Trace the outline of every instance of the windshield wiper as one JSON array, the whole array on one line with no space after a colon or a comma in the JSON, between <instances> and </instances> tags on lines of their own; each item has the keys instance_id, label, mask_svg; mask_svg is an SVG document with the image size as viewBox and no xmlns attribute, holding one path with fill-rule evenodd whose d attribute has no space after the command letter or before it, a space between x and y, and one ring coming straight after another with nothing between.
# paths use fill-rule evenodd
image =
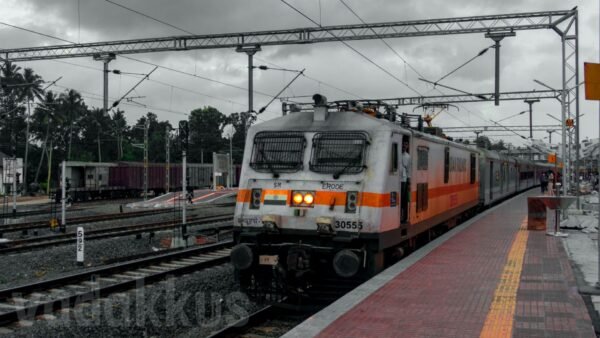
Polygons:
<instances>
[{"instance_id":1,"label":"windshield wiper","mask_svg":"<svg viewBox=\"0 0 600 338\"><path fill-rule=\"evenodd\" d=\"M259 147L259 149L258 149L261 155L262 155L269 170L273 175L274 178L278 178L279 177L279 173L272 167L272 165L264 152L264 150L263 149Z\"/></svg>"},{"instance_id":2,"label":"windshield wiper","mask_svg":"<svg viewBox=\"0 0 600 338\"><path fill-rule=\"evenodd\" d=\"M357 164L360 164L359 159L360 159L360 155L352 159L341 169L338 172L334 173L333 178L335 179L339 179L340 176L346 172L346 170L353 166Z\"/></svg>"}]
</instances>

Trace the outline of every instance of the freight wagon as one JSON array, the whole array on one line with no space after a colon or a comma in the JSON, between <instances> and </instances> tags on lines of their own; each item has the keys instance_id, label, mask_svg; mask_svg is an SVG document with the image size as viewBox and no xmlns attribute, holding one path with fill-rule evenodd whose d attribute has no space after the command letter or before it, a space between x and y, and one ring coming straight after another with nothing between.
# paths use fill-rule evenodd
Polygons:
<instances>
[{"instance_id":1,"label":"freight wagon","mask_svg":"<svg viewBox=\"0 0 600 338\"><path fill-rule=\"evenodd\" d=\"M70 161L66 163L66 177L69 181L70 186L69 193L74 201L83 201L95 199L104 199L138 197L144 192L144 167L142 162L91 162ZM168 191L182 190L182 171L181 164L169 164L168 182L166 163L149 163L148 168L148 193L154 195L166 193L168 184ZM212 164L187 163L188 186L194 189L209 188L213 183L213 168ZM237 186L240 170L240 166L234 166L234 173L232 185ZM217 185L227 185L227 180L226 176L217 176Z\"/></svg>"}]
</instances>

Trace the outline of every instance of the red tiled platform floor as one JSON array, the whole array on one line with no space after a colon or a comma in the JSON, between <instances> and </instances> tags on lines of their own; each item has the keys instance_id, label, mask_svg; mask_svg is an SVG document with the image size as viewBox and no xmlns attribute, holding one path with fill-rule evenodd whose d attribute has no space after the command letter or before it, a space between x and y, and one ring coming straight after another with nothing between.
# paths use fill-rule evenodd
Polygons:
<instances>
[{"instance_id":1,"label":"red tiled platform floor","mask_svg":"<svg viewBox=\"0 0 600 338\"><path fill-rule=\"evenodd\" d=\"M507 263L508 254L527 212L526 195L534 195L532 192L512 199L454 236L340 317L320 333L319 337L479 337L489 312L503 269ZM548 236L542 231L529 231L518 289L512 327L512 337L595 337L591 321L583 301L578 293L571 267L560 239Z\"/></svg>"}]
</instances>

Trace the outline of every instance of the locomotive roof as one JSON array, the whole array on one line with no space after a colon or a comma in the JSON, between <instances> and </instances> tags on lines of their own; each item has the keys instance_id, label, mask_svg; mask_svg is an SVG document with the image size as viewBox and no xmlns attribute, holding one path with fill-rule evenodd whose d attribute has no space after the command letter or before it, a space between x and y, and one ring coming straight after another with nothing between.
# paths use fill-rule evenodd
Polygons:
<instances>
[{"instance_id":1,"label":"locomotive roof","mask_svg":"<svg viewBox=\"0 0 600 338\"><path fill-rule=\"evenodd\" d=\"M403 127L396 123L384 119L373 117L367 114L350 111L330 111L328 117L325 121L314 121L314 111L303 111L290 114L260 123L251 127L250 132L255 133L263 131L273 131L277 130L286 131L316 131L339 130L355 131L359 130L364 131L380 131L398 132L408 135L412 134L416 137L426 139L438 143L451 145L455 147L473 151L473 149L467 146L425 133Z\"/></svg>"}]
</instances>

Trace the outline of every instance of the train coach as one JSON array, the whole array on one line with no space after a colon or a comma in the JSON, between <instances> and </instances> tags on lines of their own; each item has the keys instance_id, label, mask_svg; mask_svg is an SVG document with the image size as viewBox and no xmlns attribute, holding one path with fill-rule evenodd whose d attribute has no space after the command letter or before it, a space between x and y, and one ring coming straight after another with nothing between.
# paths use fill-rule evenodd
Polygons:
<instances>
[{"instance_id":1,"label":"train coach","mask_svg":"<svg viewBox=\"0 0 600 338\"><path fill-rule=\"evenodd\" d=\"M504 198L533 186L538 169L534 163L519 160L451 141L402 126L391 119L379 118L373 109L343 110L330 108L324 97L316 94L314 110L294 113L253 126L248 133L235 212L234 233L236 244L231 253L231 260L244 288L273 292L308 290L317 281L326 277L362 280L378 272L390 262L416 247L419 241L455 225L460 219Z\"/></svg>"}]
</instances>

